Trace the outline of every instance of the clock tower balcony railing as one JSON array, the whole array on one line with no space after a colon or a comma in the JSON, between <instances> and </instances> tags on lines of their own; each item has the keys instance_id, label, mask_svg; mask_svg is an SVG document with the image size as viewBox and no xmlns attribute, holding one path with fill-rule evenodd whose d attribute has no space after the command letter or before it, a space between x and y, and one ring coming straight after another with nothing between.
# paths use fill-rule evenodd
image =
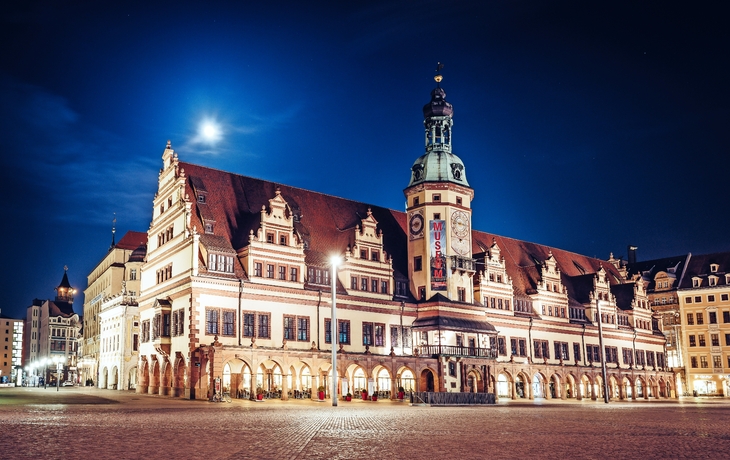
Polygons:
<instances>
[{"instance_id":1,"label":"clock tower balcony railing","mask_svg":"<svg viewBox=\"0 0 730 460\"><path fill-rule=\"evenodd\" d=\"M444 345L424 345L416 346L417 354L421 356L428 356L437 357L440 355L444 355L464 357L471 357L497 359L497 348L485 348L464 346Z\"/></svg>"},{"instance_id":2,"label":"clock tower balcony railing","mask_svg":"<svg viewBox=\"0 0 730 460\"><path fill-rule=\"evenodd\" d=\"M476 260L472 258L453 255L455 256L450 256L450 266L453 271L457 271L456 270L475 273L476 271Z\"/></svg>"}]
</instances>

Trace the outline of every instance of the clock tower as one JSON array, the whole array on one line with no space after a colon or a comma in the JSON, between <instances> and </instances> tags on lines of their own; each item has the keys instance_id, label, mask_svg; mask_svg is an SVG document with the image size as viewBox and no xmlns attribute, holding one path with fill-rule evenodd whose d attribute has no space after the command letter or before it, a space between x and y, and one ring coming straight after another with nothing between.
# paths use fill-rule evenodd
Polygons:
<instances>
[{"instance_id":1,"label":"clock tower","mask_svg":"<svg viewBox=\"0 0 730 460\"><path fill-rule=\"evenodd\" d=\"M440 86L441 79L440 70L443 66L439 64L435 78L437 86L431 93L431 101L423 107L425 131L425 153L414 162L408 187L404 191L407 203L409 271L411 293L420 301L425 301L439 293L453 301L473 302L473 292L472 277L475 272L475 263L472 256L471 213L470 204L474 194L467 181L464 164L452 151L453 106L445 100L446 94Z\"/></svg>"}]
</instances>

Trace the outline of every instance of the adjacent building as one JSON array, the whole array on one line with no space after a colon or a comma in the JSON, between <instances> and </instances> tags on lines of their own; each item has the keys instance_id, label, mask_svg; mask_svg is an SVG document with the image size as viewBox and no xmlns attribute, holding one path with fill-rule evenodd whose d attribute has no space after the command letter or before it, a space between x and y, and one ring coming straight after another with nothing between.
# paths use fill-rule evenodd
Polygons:
<instances>
[{"instance_id":1,"label":"adjacent building","mask_svg":"<svg viewBox=\"0 0 730 460\"><path fill-rule=\"evenodd\" d=\"M23 320L11 318L0 314L0 345L2 345L2 358L0 361L0 385L20 385L22 382L22 356L23 334Z\"/></svg>"},{"instance_id":2,"label":"adjacent building","mask_svg":"<svg viewBox=\"0 0 730 460\"><path fill-rule=\"evenodd\" d=\"M730 396L730 252L701 255L690 255L685 273L678 290L680 313L678 320L682 321L682 348L684 356L684 369L688 393L695 395Z\"/></svg>"},{"instance_id":3,"label":"adjacent building","mask_svg":"<svg viewBox=\"0 0 730 460\"><path fill-rule=\"evenodd\" d=\"M35 299L28 308L24 328L24 355L23 364L27 374L27 383L31 385L39 384L42 378L47 383L59 383L63 381L70 381L76 384L79 380L77 360L78 343L80 339L82 326L81 319L73 310L73 303L76 290L70 285L65 268L61 283L55 288L56 294L54 301Z\"/></svg>"},{"instance_id":4,"label":"adjacent building","mask_svg":"<svg viewBox=\"0 0 730 460\"><path fill-rule=\"evenodd\" d=\"M169 142L164 150L141 278L139 299L140 339L137 392L201 399L210 398L218 385L239 397L250 397L259 390L285 398L315 395L318 386L331 393L331 349L337 348L337 393L396 398L399 389L444 393L485 393L507 398L601 398L608 387L608 397L622 399L675 397L673 375L667 368L664 337L653 314L645 284L638 278L627 278L624 265L614 260L604 261L559 249L474 230L471 203L476 191L467 179L466 166L453 151L453 109L438 78L430 100L424 107L424 152L404 174L406 212L393 210L183 162ZM336 319L331 314L332 290L337 300ZM607 382L602 377L601 360L607 361Z\"/></svg>"},{"instance_id":5,"label":"adjacent building","mask_svg":"<svg viewBox=\"0 0 730 460\"><path fill-rule=\"evenodd\" d=\"M88 286L85 291L84 316L83 357L81 361L84 382L92 382L100 388L120 389L129 389L134 387L137 375L136 367L138 360L137 350L139 330L139 324L137 300L140 294L140 274L146 251L147 233L128 231L117 244L112 237L112 243L107 253L88 276Z\"/></svg>"}]
</instances>

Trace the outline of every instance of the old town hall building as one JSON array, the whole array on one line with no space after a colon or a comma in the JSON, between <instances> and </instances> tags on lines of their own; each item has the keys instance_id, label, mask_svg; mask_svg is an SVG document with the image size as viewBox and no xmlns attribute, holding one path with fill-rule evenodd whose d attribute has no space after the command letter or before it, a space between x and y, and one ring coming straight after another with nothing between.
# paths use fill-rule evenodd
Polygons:
<instances>
[{"instance_id":1,"label":"old town hall building","mask_svg":"<svg viewBox=\"0 0 730 460\"><path fill-rule=\"evenodd\" d=\"M567 251L473 230L471 204L475 191L468 181L466 165L453 152L452 109L437 75L437 85L424 109L425 151L404 174L406 212L397 211L183 162L169 143L163 152L145 262L141 268L139 305L140 337L137 392L200 399L210 398L217 383L237 397L250 397L259 391L282 398L314 397L318 386L330 392L332 334L338 344L338 393L368 394L396 398L398 390L494 394L498 398L602 398L604 385L600 366L602 350L607 364L609 397L619 399L674 397L673 375L666 366L663 334L653 327L652 313L643 283L629 277L619 260L602 261ZM342 258L336 272L337 324L331 323L331 256ZM603 350L599 347L599 320L602 326Z\"/></svg>"}]
</instances>

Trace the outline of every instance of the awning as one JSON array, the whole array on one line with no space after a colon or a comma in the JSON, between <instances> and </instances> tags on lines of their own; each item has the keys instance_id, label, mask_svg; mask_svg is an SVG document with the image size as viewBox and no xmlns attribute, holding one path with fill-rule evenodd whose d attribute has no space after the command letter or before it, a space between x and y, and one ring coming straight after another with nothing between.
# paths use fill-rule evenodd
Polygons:
<instances>
[{"instance_id":1,"label":"awning","mask_svg":"<svg viewBox=\"0 0 730 460\"><path fill-rule=\"evenodd\" d=\"M467 332L474 332L492 334L496 334L496 330L493 325L485 321L473 320L444 316L434 316L430 317L416 319L412 324L412 330L449 330Z\"/></svg>"}]
</instances>

